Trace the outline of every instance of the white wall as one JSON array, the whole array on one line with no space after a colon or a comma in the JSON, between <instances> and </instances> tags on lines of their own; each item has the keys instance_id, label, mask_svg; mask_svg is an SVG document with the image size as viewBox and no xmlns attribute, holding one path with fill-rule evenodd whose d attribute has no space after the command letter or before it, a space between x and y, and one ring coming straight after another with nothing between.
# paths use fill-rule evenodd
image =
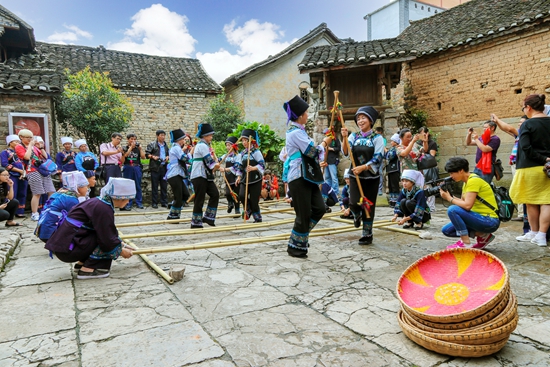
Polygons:
<instances>
[{"instance_id":1,"label":"white wall","mask_svg":"<svg viewBox=\"0 0 550 367\"><path fill-rule=\"evenodd\" d=\"M393 38L400 34L399 27L399 1L395 1L381 10L371 15L370 19L371 21L371 40L376 39Z\"/></svg>"},{"instance_id":2,"label":"white wall","mask_svg":"<svg viewBox=\"0 0 550 367\"><path fill-rule=\"evenodd\" d=\"M282 58L271 64L253 72L249 75L240 80L243 90L244 109L245 113L245 119L251 121L257 121L268 125L282 137L284 137L287 129L286 124L287 121L286 114L282 107L284 102L289 100L299 93L299 85L302 81L309 82L309 74L300 74L297 66L304 56L307 48L317 46L327 45L331 44L326 39L322 38L314 42L311 42L290 54Z\"/></svg>"},{"instance_id":3,"label":"white wall","mask_svg":"<svg viewBox=\"0 0 550 367\"><path fill-rule=\"evenodd\" d=\"M415 1L410 1L409 8L409 20L414 21L426 18L442 11L442 10L433 6L424 3L420 3Z\"/></svg>"}]
</instances>

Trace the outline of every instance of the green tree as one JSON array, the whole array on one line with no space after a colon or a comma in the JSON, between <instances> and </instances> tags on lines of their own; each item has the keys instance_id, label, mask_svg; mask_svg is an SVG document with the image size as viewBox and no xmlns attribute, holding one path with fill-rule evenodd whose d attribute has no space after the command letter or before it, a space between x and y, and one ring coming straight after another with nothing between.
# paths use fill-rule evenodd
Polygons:
<instances>
[{"instance_id":1,"label":"green tree","mask_svg":"<svg viewBox=\"0 0 550 367\"><path fill-rule=\"evenodd\" d=\"M240 124L244 122L243 117L244 114L242 108L236 104L231 100L227 100L226 92L221 92L210 104L210 109L205 117L205 122L211 124L216 132L213 139L216 141L225 141L226 137Z\"/></svg>"},{"instance_id":2,"label":"green tree","mask_svg":"<svg viewBox=\"0 0 550 367\"><path fill-rule=\"evenodd\" d=\"M73 131L84 136L91 151L98 154L100 144L110 141L110 137L113 132L120 132L127 129L133 112L133 108L126 97L115 89L107 73L91 72L89 66L73 75L69 70L65 71L67 82L61 95L56 101L56 114L61 127L66 131Z\"/></svg>"},{"instance_id":3,"label":"green tree","mask_svg":"<svg viewBox=\"0 0 550 367\"><path fill-rule=\"evenodd\" d=\"M398 126L401 128L409 128L413 134L416 134L422 126L426 126L426 122L429 117L426 111L414 108L406 109L404 114L401 114L398 120Z\"/></svg>"}]
</instances>

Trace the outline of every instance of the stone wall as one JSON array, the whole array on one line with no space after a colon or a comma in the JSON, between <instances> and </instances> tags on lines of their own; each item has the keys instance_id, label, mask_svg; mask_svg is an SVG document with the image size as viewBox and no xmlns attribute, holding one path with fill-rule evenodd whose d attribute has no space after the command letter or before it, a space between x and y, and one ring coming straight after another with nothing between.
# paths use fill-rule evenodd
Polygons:
<instances>
[{"instance_id":1,"label":"stone wall","mask_svg":"<svg viewBox=\"0 0 550 367\"><path fill-rule=\"evenodd\" d=\"M215 98L216 94L194 93L174 93L139 91L126 91L121 91L128 97L135 110L132 117L131 126L126 133L131 132L137 134L140 142L147 143L156 139L155 131L159 129L165 130L168 134L170 130L181 128L186 132L192 135L196 133L198 124L202 122L204 117L209 109L210 103Z\"/></svg>"}]
</instances>

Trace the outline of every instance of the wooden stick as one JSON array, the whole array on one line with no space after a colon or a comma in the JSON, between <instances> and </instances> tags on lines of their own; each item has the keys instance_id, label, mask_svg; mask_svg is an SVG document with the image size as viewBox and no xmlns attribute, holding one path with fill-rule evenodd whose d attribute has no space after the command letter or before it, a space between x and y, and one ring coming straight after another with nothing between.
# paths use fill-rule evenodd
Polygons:
<instances>
[{"instance_id":1,"label":"wooden stick","mask_svg":"<svg viewBox=\"0 0 550 367\"><path fill-rule=\"evenodd\" d=\"M248 193L249 169L248 171L249 166L251 151L252 140L252 136L250 135L248 140L247 155L247 168L245 185L245 199L243 211L243 217L244 221L242 222L246 223L247 219L248 211L247 212Z\"/></svg>"},{"instance_id":2,"label":"wooden stick","mask_svg":"<svg viewBox=\"0 0 550 367\"><path fill-rule=\"evenodd\" d=\"M348 153L350 157L352 165L352 169L355 169L356 167L355 161L351 147L350 147L348 139L346 138L344 142L345 145L348 149ZM366 199L360 182L359 175L354 173L359 192L361 196L361 202L364 197ZM366 207L367 206L361 205L368 219L371 219L370 214Z\"/></svg>"},{"instance_id":3,"label":"wooden stick","mask_svg":"<svg viewBox=\"0 0 550 367\"><path fill-rule=\"evenodd\" d=\"M147 265L148 265L163 278L170 284L174 284L174 279L171 277L153 262L149 259L147 255L143 254L138 254ZM127 240L123 241L134 250L139 250L139 248L131 241ZM119 236L123 237L123 235L119 230Z\"/></svg>"},{"instance_id":4,"label":"wooden stick","mask_svg":"<svg viewBox=\"0 0 550 367\"><path fill-rule=\"evenodd\" d=\"M336 114L337 108L338 99L339 91L336 90L332 93L334 93L334 104L333 109L331 112L331 120L329 126L329 130L333 128L334 124L334 119ZM327 163L328 155L328 148L329 150L328 144L325 149L325 153L323 162ZM322 170L323 175L324 177L325 168L323 165Z\"/></svg>"}]
</instances>

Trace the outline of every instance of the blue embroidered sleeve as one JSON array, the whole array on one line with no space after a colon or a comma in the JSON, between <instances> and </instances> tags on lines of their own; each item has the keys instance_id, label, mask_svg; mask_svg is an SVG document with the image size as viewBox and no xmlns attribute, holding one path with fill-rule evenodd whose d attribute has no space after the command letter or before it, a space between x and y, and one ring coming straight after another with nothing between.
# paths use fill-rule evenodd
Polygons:
<instances>
[{"instance_id":1,"label":"blue embroidered sleeve","mask_svg":"<svg viewBox=\"0 0 550 367\"><path fill-rule=\"evenodd\" d=\"M415 199L417 203L414 211L410 216L412 220L416 223L421 223L425 212L427 211L427 203L425 195L423 190L419 190L415 195Z\"/></svg>"}]
</instances>

